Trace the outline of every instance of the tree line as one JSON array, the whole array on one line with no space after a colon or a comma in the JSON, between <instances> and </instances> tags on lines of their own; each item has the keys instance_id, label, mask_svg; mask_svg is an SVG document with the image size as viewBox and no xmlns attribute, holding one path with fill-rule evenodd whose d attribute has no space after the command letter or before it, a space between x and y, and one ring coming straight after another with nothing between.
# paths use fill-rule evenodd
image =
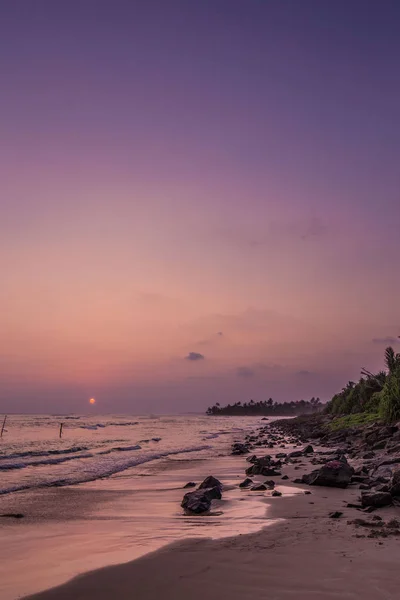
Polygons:
<instances>
[{"instance_id":1,"label":"tree line","mask_svg":"<svg viewBox=\"0 0 400 600\"><path fill-rule=\"evenodd\" d=\"M319 398L313 398L310 400L303 400L280 403L274 402L272 398L262 401L255 402L252 400L242 403L240 401L233 404L229 404L222 406L217 402L214 406L207 408L206 415L220 415L249 416L253 415L268 416L296 416L306 414L311 414L320 411L323 406Z\"/></svg>"},{"instance_id":2,"label":"tree line","mask_svg":"<svg viewBox=\"0 0 400 600\"><path fill-rule=\"evenodd\" d=\"M358 382L350 381L326 405L325 412L339 416L364 413L366 417L374 415L386 423L391 423L400 420L400 354L395 352L390 346L385 349L384 360L385 369L374 374L363 368L361 372L361 377Z\"/></svg>"}]
</instances>

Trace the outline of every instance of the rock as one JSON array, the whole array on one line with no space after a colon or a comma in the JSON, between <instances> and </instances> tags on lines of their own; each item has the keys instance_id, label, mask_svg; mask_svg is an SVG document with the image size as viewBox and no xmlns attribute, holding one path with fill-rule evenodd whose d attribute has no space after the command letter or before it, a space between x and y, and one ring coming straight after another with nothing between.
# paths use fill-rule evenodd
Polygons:
<instances>
[{"instance_id":1,"label":"rock","mask_svg":"<svg viewBox=\"0 0 400 600\"><path fill-rule=\"evenodd\" d=\"M285 475L280 479L284 480L288 480L290 478L286 475Z\"/></svg>"},{"instance_id":2,"label":"rock","mask_svg":"<svg viewBox=\"0 0 400 600\"><path fill-rule=\"evenodd\" d=\"M251 488L251 491L263 491L267 490L267 487L263 484L257 484Z\"/></svg>"},{"instance_id":3,"label":"rock","mask_svg":"<svg viewBox=\"0 0 400 600\"><path fill-rule=\"evenodd\" d=\"M372 446L372 450L378 450L386 448L387 442L386 440L382 440L376 443Z\"/></svg>"},{"instance_id":4,"label":"rock","mask_svg":"<svg viewBox=\"0 0 400 600\"><path fill-rule=\"evenodd\" d=\"M212 476L209 476L200 484L198 489L213 488L217 487L221 490L223 486L223 485L219 480Z\"/></svg>"},{"instance_id":5,"label":"rock","mask_svg":"<svg viewBox=\"0 0 400 600\"><path fill-rule=\"evenodd\" d=\"M372 487L368 484L360 484L359 487L360 490L368 490Z\"/></svg>"},{"instance_id":6,"label":"rock","mask_svg":"<svg viewBox=\"0 0 400 600\"><path fill-rule=\"evenodd\" d=\"M390 490L389 490L392 496L400 496L400 469L399 469L395 471L394 470L392 477L390 486Z\"/></svg>"},{"instance_id":7,"label":"rock","mask_svg":"<svg viewBox=\"0 0 400 600\"><path fill-rule=\"evenodd\" d=\"M274 490L271 495L271 496L275 497L279 497L283 495L282 494L280 491L276 490Z\"/></svg>"},{"instance_id":8,"label":"rock","mask_svg":"<svg viewBox=\"0 0 400 600\"><path fill-rule=\"evenodd\" d=\"M244 481L239 484L240 489L241 488L245 488L254 483L253 482L251 479L247 478Z\"/></svg>"},{"instance_id":9,"label":"rock","mask_svg":"<svg viewBox=\"0 0 400 600\"><path fill-rule=\"evenodd\" d=\"M307 445L303 450L303 454L309 454L314 453L314 450L312 446L311 445Z\"/></svg>"},{"instance_id":10,"label":"rock","mask_svg":"<svg viewBox=\"0 0 400 600\"><path fill-rule=\"evenodd\" d=\"M232 450L231 454L234 455L239 455L248 454L249 452L248 446L244 444L236 442L232 446Z\"/></svg>"},{"instance_id":11,"label":"rock","mask_svg":"<svg viewBox=\"0 0 400 600\"><path fill-rule=\"evenodd\" d=\"M293 480L293 483L297 484L301 484L303 483L303 479L301 478L297 478Z\"/></svg>"},{"instance_id":12,"label":"rock","mask_svg":"<svg viewBox=\"0 0 400 600\"><path fill-rule=\"evenodd\" d=\"M183 486L183 489L195 487L196 485L196 483L194 482L189 482Z\"/></svg>"},{"instance_id":13,"label":"rock","mask_svg":"<svg viewBox=\"0 0 400 600\"><path fill-rule=\"evenodd\" d=\"M279 453L275 455L275 458L279 459L283 459L287 457L287 454L285 453Z\"/></svg>"},{"instance_id":14,"label":"rock","mask_svg":"<svg viewBox=\"0 0 400 600\"><path fill-rule=\"evenodd\" d=\"M256 462L257 461L257 457L256 455L252 455L252 456L246 458L246 461L252 463Z\"/></svg>"},{"instance_id":15,"label":"rock","mask_svg":"<svg viewBox=\"0 0 400 600\"><path fill-rule=\"evenodd\" d=\"M24 515L20 513L3 513L5 514L0 514L0 517L3 518L12 518L19 519L24 518Z\"/></svg>"},{"instance_id":16,"label":"rock","mask_svg":"<svg viewBox=\"0 0 400 600\"><path fill-rule=\"evenodd\" d=\"M302 482L311 485L345 488L350 484L353 473L353 469L343 457L341 460L334 460L326 463L319 469L314 471L309 474L303 475Z\"/></svg>"},{"instance_id":17,"label":"rock","mask_svg":"<svg viewBox=\"0 0 400 600\"><path fill-rule=\"evenodd\" d=\"M264 417L260 420L265 421L267 421L270 420L266 417Z\"/></svg>"},{"instance_id":18,"label":"rock","mask_svg":"<svg viewBox=\"0 0 400 600\"><path fill-rule=\"evenodd\" d=\"M344 513L339 511L335 511L330 513L329 514L329 518L331 518L335 519L340 518L343 514Z\"/></svg>"},{"instance_id":19,"label":"rock","mask_svg":"<svg viewBox=\"0 0 400 600\"><path fill-rule=\"evenodd\" d=\"M189 492L185 494L181 504L182 508L189 512L196 514L200 514L209 511L211 504L211 499L205 491L197 490L198 491Z\"/></svg>"},{"instance_id":20,"label":"rock","mask_svg":"<svg viewBox=\"0 0 400 600\"><path fill-rule=\"evenodd\" d=\"M400 528L400 521L399 521L395 519L391 519L387 524L387 527L392 528L396 528L396 529Z\"/></svg>"},{"instance_id":21,"label":"rock","mask_svg":"<svg viewBox=\"0 0 400 600\"><path fill-rule=\"evenodd\" d=\"M303 456L303 452L299 450L300 451L294 451L288 454L289 458L295 458Z\"/></svg>"},{"instance_id":22,"label":"rock","mask_svg":"<svg viewBox=\"0 0 400 600\"><path fill-rule=\"evenodd\" d=\"M366 460L371 459L375 457L375 453L371 451L372 452L368 452L363 455L362 458Z\"/></svg>"},{"instance_id":23,"label":"rock","mask_svg":"<svg viewBox=\"0 0 400 600\"><path fill-rule=\"evenodd\" d=\"M392 498L389 492L379 492L381 491L374 492L366 491L361 493L361 503L364 508L369 507L380 508L392 504Z\"/></svg>"},{"instance_id":24,"label":"rock","mask_svg":"<svg viewBox=\"0 0 400 600\"><path fill-rule=\"evenodd\" d=\"M307 495L311 495L311 492L309 491L304 491L304 494Z\"/></svg>"}]
</instances>

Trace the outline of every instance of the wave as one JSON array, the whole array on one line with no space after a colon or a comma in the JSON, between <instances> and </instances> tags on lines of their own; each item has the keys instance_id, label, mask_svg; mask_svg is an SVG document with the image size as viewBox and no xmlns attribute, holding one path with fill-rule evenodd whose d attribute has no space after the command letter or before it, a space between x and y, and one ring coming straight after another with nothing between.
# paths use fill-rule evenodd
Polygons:
<instances>
[{"instance_id":1,"label":"wave","mask_svg":"<svg viewBox=\"0 0 400 600\"><path fill-rule=\"evenodd\" d=\"M96 453L99 455L106 455L111 453L115 451L119 452L128 451L132 451L141 449L141 446L137 444L138 445L130 446L126 446L114 447L110 449Z\"/></svg>"},{"instance_id":2,"label":"wave","mask_svg":"<svg viewBox=\"0 0 400 600\"><path fill-rule=\"evenodd\" d=\"M60 464L68 461L87 458L91 458L95 455L89 453L73 456L67 456L56 458L50 458L43 460L27 462L15 463L6 463L0 464L0 471L7 471L21 469L28 467L36 467L40 466L49 465Z\"/></svg>"},{"instance_id":3,"label":"wave","mask_svg":"<svg viewBox=\"0 0 400 600\"><path fill-rule=\"evenodd\" d=\"M42 451L31 451L19 452L6 455L0 455L0 460L8 460L16 458L34 457L38 457L52 455L61 455L65 454L76 453L84 451L89 450L89 446L74 446L74 447L63 449L58 449Z\"/></svg>"},{"instance_id":4,"label":"wave","mask_svg":"<svg viewBox=\"0 0 400 600\"><path fill-rule=\"evenodd\" d=\"M183 448L165 452L155 453L137 458L129 457L126 461L117 463L97 464L93 465L92 471L89 469L84 472L80 471L80 473L70 477L61 479L52 479L45 481L40 481L13 486L6 488L0 488L0 495L4 495L10 493L30 489L34 489L50 487L58 487L78 484L93 481L110 476L136 466L173 455L195 452L211 448L209 446L202 446Z\"/></svg>"}]
</instances>

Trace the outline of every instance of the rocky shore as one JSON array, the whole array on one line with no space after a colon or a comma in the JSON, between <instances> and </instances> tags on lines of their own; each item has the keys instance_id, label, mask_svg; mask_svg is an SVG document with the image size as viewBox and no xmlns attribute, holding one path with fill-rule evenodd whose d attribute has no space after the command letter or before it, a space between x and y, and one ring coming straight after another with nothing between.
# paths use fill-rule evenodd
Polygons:
<instances>
[{"instance_id":1,"label":"rocky shore","mask_svg":"<svg viewBox=\"0 0 400 600\"><path fill-rule=\"evenodd\" d=\"M387 506L400 507L400 429L398 425L383 426L378 423L337 431L330 429L332 419L324 415L314 415L300 418L279 420L264 425L257 431L251 432L242 442L236 441L232 447L232 455L238 456L247 455L246 461L250 464L245 469L246 478L237 485L241 488L253 492L265 492L271 497L279 497L283 494L278 488L280 483L302 487L305 494L310 494L309 487L320 486L328 488L357 489L359 493L356 501L346 502L346 508L369 514ZM214 499L221 499L224 485L211 475L199 485L198 489L185 494L182 505L186 512L197 514L208 513ZM387 523L378 514L370 520L358 518L347 521L357 527L371 528L370 537L400 535L400 521L391 517ZM339 509L328 514L330 518L342 518L343 512ZM273 479L263 480L266 476Z\"/></svg>"}]
</instances>

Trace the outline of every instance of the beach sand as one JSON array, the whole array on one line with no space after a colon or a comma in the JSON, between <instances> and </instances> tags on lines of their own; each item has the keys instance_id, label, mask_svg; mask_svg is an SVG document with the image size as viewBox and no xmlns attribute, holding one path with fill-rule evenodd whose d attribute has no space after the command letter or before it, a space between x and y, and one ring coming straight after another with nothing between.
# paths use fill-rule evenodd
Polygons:
<instances>
[{"instance_id":1,"label":"beach sand","mask_svg":"<svg viewBox=\"0 0 400 600\"><path fill-rule=\"evenodd\" d=\"M356 518L371 518L354 509L345 507L347 502L355 502L359 493L355 488L348 489L304 488L294 495L266 499L266 516L273 524L256 533L217 540L187 540L170 545L129 563L108 567L82 575L59 587L31 596L29 600L106 600L113 599L164 600L237 599L258 598L272 600L339 600L392 600L400 598L400 570L398 566L399 537L367 538L370 530L347 523ZM398 508L384 508L373 514L383 516L385 521L397 516ZM329 519L329 512L343 510L341 519ZM288 470L291 479L299 470L292 473ZM306 489L313 493L304 495ZM310 470L307 465L301 471Z\"/></svg>"}]
</instances>

